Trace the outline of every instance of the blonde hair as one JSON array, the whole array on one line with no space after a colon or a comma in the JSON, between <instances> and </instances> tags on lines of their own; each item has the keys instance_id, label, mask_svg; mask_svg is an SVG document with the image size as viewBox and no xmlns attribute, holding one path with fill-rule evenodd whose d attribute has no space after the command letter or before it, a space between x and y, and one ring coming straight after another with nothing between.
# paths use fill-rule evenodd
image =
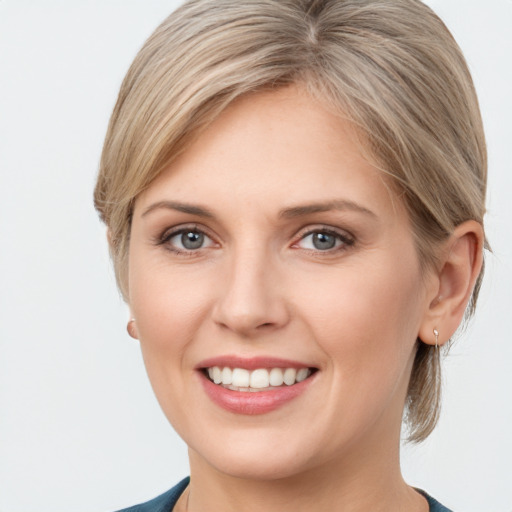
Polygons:
<instances>
[{"instance_id":1,"label":"blonde hair","mask_svg":"<svg viewBox=\"0 0 512 512\"><path fill-rule=\"evenodd\" d=\"M461 223L471 218L483 224L486 184L486 147L478 104L472 80L461 51L442 21L418 0L208 0L188 0L158 27L137 55L124 80L107 131L95 193L95 206L109 229L111 253L120 290L128 301L127 267L131 217L135 199L206 125L216 118L234 99L252 92L298 83L354 122L364 136L366 149L399 190L409 213L420 258L425 268L436 263L436 247ZM406 405L406 419L410 428L409 440L425 440L437 423L440 400L440 362L437 350L419 340ZM481 273L468 308L469 314L473 313L481 280Z\"/></svg>"}]
</instances>

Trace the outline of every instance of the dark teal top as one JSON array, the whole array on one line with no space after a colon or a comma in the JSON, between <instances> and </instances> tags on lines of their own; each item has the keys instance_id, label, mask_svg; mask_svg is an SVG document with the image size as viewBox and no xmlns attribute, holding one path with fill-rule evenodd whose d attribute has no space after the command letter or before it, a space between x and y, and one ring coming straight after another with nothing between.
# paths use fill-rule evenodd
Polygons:
<instances>
[{"instance_id":1,"label":"dark teal top","mask_svg":"<svg viewBox=\"0 0 512 512\"><path fill-rule=\"evenodd\" d=\"M173 488L157 497L145 503L133 506L117 512L172 512L174 506L189 483L190 480L188 476L180 482ZM423 491L418 490L427 500L429 504L429 508L430 512L452 512Z\"/></svg>"},{"instance_id":2,"label":"dark teal top","mask_svg":"<svg viewBox=\"0 0 512 512\"><path fill-rule=\"evenodd\" d=\"M191 478L187 477L175 486L166 492L147 502L137 505L118 511L119 512L171 512L179 498L189 483L190 479Z\"/></svg>"}]
</instances>

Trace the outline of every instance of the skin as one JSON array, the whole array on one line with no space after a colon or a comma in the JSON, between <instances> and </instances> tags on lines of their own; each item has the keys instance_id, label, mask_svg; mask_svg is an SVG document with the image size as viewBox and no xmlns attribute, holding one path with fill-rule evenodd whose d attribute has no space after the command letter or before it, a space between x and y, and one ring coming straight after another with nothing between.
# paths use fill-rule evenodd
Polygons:
<instances>
[{"instance_id":1,"label":"skin","mask_svg":"<svg viewBox=\"0 0 512 512\"><path fill-rule=\"evenodd\" d=\"M458 324L480 265L481 240L476 223L461 226L446 245L441 268L422 275L409 219L402 203L373 166L361 156L353 127L294 86L272 92L258 93L235 102L137 198L133 217L129 259L129 301L149 378L163 411L189 447L192 483L177 509L199 511L321 511L428 511L427 501L403 481L399 465L399 444L402 413L418 335L432 344L434 326L446 341ZM204 359L227 354L278 357L300 361L319 370L306 392L271 413L249 416L222 410L205 395L196 367ZM180 235L170 235L181 227L206 233L204 246L193 251L182 248ZM334 232L335 247L326 251L314 247L310 232ZM208 210L210 216L175 210L176 202ZM289 210L311 204L331 205L324 211Z\"/></svg>"}]
</instances>

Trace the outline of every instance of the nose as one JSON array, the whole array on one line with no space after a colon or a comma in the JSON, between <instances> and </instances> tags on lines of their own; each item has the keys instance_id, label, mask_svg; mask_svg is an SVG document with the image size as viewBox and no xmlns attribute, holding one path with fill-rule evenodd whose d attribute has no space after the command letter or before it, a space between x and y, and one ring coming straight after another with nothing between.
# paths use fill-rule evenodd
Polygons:
<instances>
[{"instance_id":1,"label":"nose","mask_svg":"<svg viewBox=\"0 0 512 512\"><path fill-rule=\"evenodd\" d=\"M255 337L282 328L289 322L290 316L289 308L284 293L282 276L278 266L266 252L262 251L258 254L253 251L246 251L250 254L237 254L227 263L228 269L220 278L219 295L213 310L214 321L220 326L246 338Z\"/></svg>"}]
</instances>

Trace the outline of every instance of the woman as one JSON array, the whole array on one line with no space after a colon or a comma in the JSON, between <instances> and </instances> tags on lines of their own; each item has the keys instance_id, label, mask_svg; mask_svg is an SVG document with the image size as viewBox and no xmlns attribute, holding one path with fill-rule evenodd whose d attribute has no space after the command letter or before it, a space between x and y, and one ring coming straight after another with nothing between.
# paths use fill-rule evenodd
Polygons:
<instances>
[{"instance_id":1,"label":"woman","mask_svg":"<svg viewBox=\"0 0 512 512\"><path fill-rule=\"evenodd\" d=\"M462 54L446 28L430 9L417 0L303 0L235 2L228 0L196 0L187 3L164 21L141 49L125 79L108 129L94 201L109 230L109 241L119 286L130 308L129 334L140 341L148 376L165 415L189 447L191 477L163 495L132 510L241 510L446 511L444 506L404 482L399 468L399 446L402 418L408 423L410 440L420 442L432 432L438 417L440 394L440 352L459 327L465 312L473 313L482 275L486 173L485 142L474 88Z\"/></svg>"}]
</instances>

